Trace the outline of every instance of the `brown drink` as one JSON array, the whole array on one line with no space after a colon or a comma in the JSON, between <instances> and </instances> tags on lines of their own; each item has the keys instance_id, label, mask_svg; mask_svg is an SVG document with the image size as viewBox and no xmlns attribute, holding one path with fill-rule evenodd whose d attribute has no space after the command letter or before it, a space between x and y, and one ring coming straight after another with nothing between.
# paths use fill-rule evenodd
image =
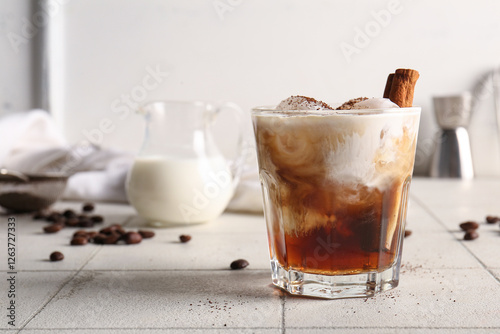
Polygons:
<instances>
[{"instance_id":1,"label":"brown drink","mask_svg":"<svg viewBox=\"0 0 500 334\"><path fill-rule=\"evenodd\" d=\"M420 108L395 108L391 109L286 111L269 108L257 108L252 111L269 238L269 243L274 284L294 294L308 295L329 298L339 298L355 296L369 296L376 292L398 286L399 270L408 191L413 169Z\"/></svg>"}]
</instances>

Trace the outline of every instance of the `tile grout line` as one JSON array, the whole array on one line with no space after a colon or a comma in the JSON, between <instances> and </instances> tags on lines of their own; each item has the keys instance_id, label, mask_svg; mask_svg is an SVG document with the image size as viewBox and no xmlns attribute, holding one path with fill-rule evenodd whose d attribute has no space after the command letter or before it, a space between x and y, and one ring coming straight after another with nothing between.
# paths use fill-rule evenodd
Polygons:
<instances>
[{"instance_id":1,"label":"tile grout line","mask_svg":"<svg viewBox=\"0 0 500 334\"><path fill-rule=\"evenodd\" d=\"M500 329L500 326L488 326L482 327L476 326L466 327L458 326L460 327L442 326L444 327L436 326L400 326L402 327L396 326L386 326L382 327L378 326L338 326L333 329L393 329L397 330L402 329L415 329L419 330L422 329ZM302 327L294 326L290 329L332 329L332 327L324 326L312 326Z\"/></svg>"},{"instance_id":2,"label":"tile grout line","mask_svg":"<svg viewBox=\"0 0 500 334\"><path fill-rule=\"evenodd\" d=\"M77 269L75 273L63 283L59 289L37 310L19 327L16 333L16 334L21 332L36 316L42 312L45 307L56 297L65 286L74 279L91 260L99 253L102 248L102 246L98 247L93 253L91 253L87 260L81 265L79 269Z\"/></svg>"},{"instance_id":3,"label":"tile grout line","mask_svg":"<svg viewBox=\"0 0 500 334\"><path fill-rule=\"evenodd\" d=\"M131 215L127 217L123 223L120 224L125 227L136 217L135 215Z\"/></svg>"},{"instance_id":4,"label":"tile grout line","mask_svg":"<svg viewBox=\"0 0 500 334\"><path fill-rule=\"evenodd\" d=\"M114 331L123 330L133 330L141 332L142 331L161 331L162 333L166 330L180 330L189 333L195 330L204 330L221 332L222 331L229 331L251 329L249 330L271 329L269 330L280 329L276 327L268 327L265 326L261 327L144 327L140 328L134 327L108 327L110 328L102 327L78 328L38 328L26 329L32 331L61 331L68 332L69 330L74 332L77 331L83 331L94 330L105 331L116 330ZM301 328L299 327L293 327L296 328Z\"/></svg>"},{"instance_id":5,"label":"tile grout line","mask_svg":"<svg viewBox=\"0 0 500 334\"><path fill-rule=\"evenodd\" d=\"M247 329L276 329L276 327L267 327L262 327L145 327L141 328L133 327L110 327L108 328L104 327L82 328L36 328L28 329L35 331L39 330L48 331L63 331L67 332L68 330L75 331L101 330L105 331L116 330L125 330L148 331L154 330L155 331L176 330L180 330L188 332L197 329L201 330L218 331L218 332L223 331ZM487 326L483 327L475 326L468 327L434 326L426 326L422 327L418 326L387 326L383 327L379 326L338 326L333 328L328 326L309 326L303 327L293 326L289 329L358 329L393 329L397 330L404 329L500 329L500 326Z\"/></svg>"},{"instance_id":6,"label":"tile grout line","mask_svg":"<svg viewBox=\"0 0 500 334\"><path fill-rule=\"evenodd\" d=\"M58 270L54 269L46 270L45 269L19 270L16 272L30 272L32 273L41 272L45 273L50 272L73 272L77 270L84 272L178 272L176 271L183 272L189 271L192 272L207 272L222 271L226 271L230 272L235 270L225 268L221 268L209 269L211 268L203 269L146 269L141 269L80 269L70 269ZM267 268L259 268L250 269L245 269L245 271L257 272L268 271L270 270ZM469 269L467 268L450 268L453 269ZM6 271L0 271L0 273L6 273L9 271L5 270ZM425 268L428 269L439 269L437 268Z\"/></svg>"},{"instance_id":7,"label":"tile grout line","mask_svg":"<svg viewBox=\"0 0 500 334\"><path fill-rule=\"evenodd\" d=\"M439 217L426 205L419 199L415 196L412 196L412 199L416 201L428 214L432 217L443 227L444 227L447 232L453 235L454 238L456 239L455 235L453 233ZM500 283L500 278L497 278L493 272L485 265L485 263L480 260L469 248L465 246L463 242L460 242L460 244L480 265L493 279L499 283Z\"/></svg>"},{"instance_id":8,"label":"tile grout line","mask_svg":"<svg viewBox=\"0 0 500 334\"><path fill-rule=\"evenodd\" d=\"M281 325L280 323L281 329L281 334L285 334L286 333L285 320L285 309L286 299L286 295L282 290L281 293L281 298L280 296L281 302Z\"/></svg>"}]
</instances>

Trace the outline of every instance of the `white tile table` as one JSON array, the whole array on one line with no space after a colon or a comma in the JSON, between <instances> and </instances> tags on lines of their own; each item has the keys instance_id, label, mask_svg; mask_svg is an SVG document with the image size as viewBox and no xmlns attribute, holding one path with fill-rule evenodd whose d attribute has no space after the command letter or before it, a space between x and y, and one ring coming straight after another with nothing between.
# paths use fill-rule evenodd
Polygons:
<instances>
[{"instance_id":1,"label":"white tile table","mask_svg":"<svg viewBox=\"0 0 500 334\"><path fill-rule=\"evenodd\" d=\"M479 179L469 182L416 178L412 183L408 227L414 233L405 240L400 287L371 298L324 300L292 297L271 286L264 216L226 213L215 221L201 225L154 229L156 237L136 245L101 245L69 246L69 240L75 229L67 228L56 234L42 234L43 222L32 220L30 216L16 215L16 223L15 328L8 324L9 288L7 258L7 223L9 215L0 215L0 333L185 333L453 333L500 333L500 229L498 224L489 225L484 222L485 215L500 215L500 179ZM120 223L128 229L137 229L145 226L129 206L98 203L95 212L106 216L105 224ZM467 220L481 221L478 240L463 241L457 224ZM236 258L246 258L251 266L239 271L229 270L229 264ZM60 262L48 262L49 254L55 250L63 252L66 258ZM56 209L81 208L81 203L56 203ZM183 244L178 241L179 234L190 234L193 239L188 243Z\"/></svg>"}]
</instances>

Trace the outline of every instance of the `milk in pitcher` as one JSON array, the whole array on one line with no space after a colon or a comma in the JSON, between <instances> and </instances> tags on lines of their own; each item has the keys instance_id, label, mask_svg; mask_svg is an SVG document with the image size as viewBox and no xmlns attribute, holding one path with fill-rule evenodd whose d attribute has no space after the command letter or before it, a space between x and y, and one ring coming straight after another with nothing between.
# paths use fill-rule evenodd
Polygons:
<instances>
[{"instance_id":1,"label":"milk in pitcher","mask_svg":"<svg viewBox=\"0 0 500 334\"><path fill-rule=\"evenodd\" d=\"M187 223L200 223L214 219L222 213L226 207L233 194L232 175L223 156L208 157L204 159L194 158L183 158L163 156L138 156L135 161L130 173L127 191L130 203L134 206L140 215L152 222Z\"/></svg>"}]
</instances>

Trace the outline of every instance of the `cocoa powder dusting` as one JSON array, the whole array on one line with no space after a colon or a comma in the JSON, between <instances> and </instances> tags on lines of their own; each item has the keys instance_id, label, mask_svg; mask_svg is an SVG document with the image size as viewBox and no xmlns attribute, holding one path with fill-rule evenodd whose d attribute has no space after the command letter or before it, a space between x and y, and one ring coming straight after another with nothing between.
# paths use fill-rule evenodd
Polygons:
<instances>
[{"instance_id":1,"label":"cocoa powder dusting","mask_svg":"<svg viewBox=\"0 0 500 334\"><path fill-rule=\"evenodd\" d=\"M353 109L353 106L357 103L369 99L366 97L361 97L353 99L352 99L346 102L337 108L335 109L338 110L349 110Z\"/></svg>"}]
</instances>

